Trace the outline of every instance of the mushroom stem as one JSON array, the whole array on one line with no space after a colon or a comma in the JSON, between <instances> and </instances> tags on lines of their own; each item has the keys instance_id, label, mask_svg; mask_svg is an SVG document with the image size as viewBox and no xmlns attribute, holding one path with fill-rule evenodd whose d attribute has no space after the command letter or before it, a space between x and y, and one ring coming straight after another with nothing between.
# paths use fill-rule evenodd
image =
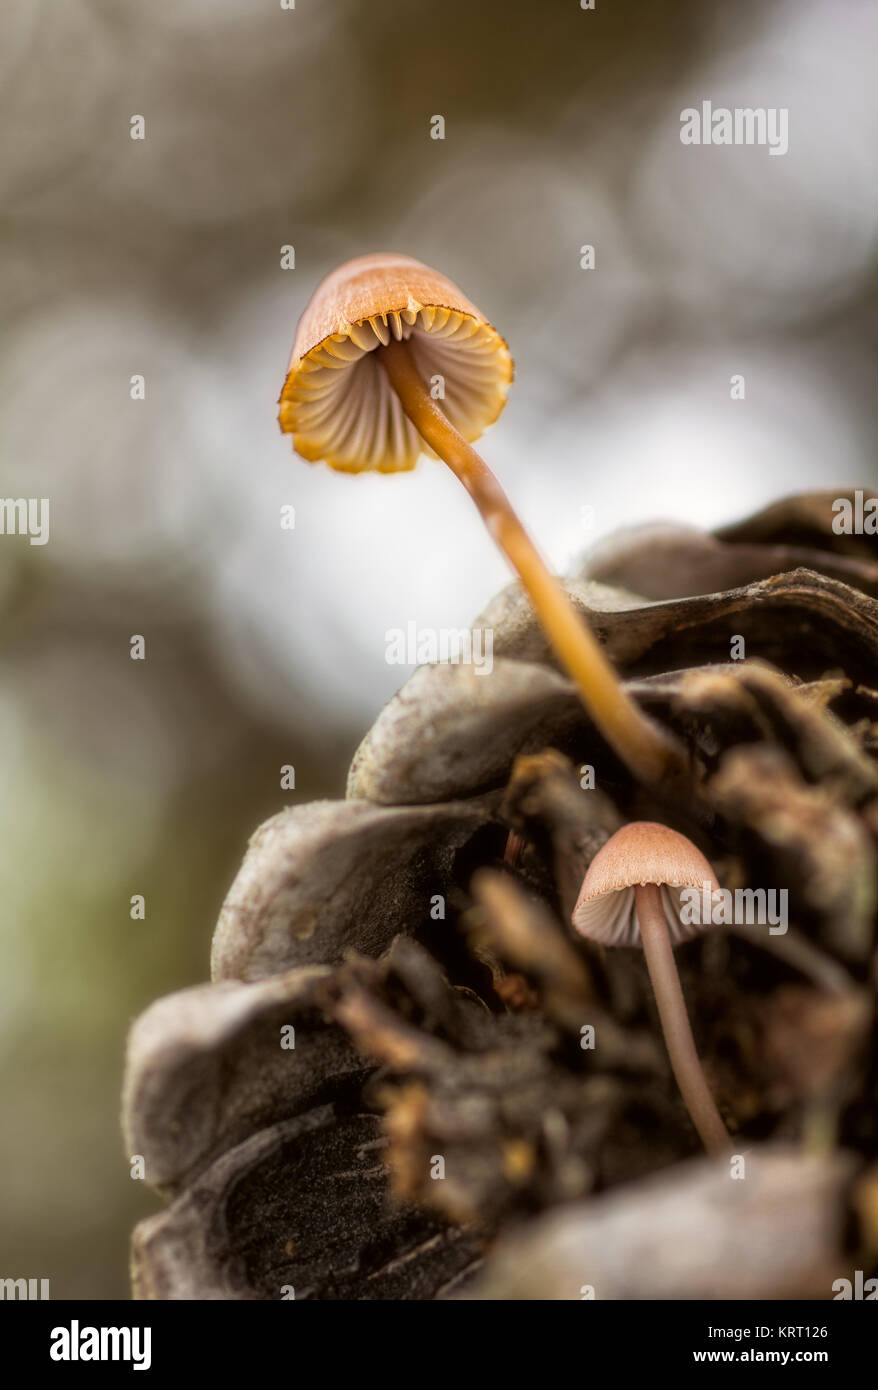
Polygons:
<instances>
[{"instance_id":1,"label":"mushroom stem","mask_svg":"<svg viewBox=\"0 0 878 1390\"><path fill-rule=\"evenodd\" d=\"M405 413L423 438L463 483L479 510L492 537L519 576L534 605L538 617L561 662L577 686L581 698L594 723L627 767L645 783L656 786L668 777L685 776L683 751L631 700L586 622L579 616L556 577L548 569L491 470L456 429L430 395L418 371L407 342L394 340L376 351Z\"/></svg>"},{"instance_id":2,"label":"mushroom stem","mask_svg":"<svg viewBox=\"0 0 878 1390\"><path fill-rule=\"evenodd\" d=\"M710 1155L721 1155L732 1150L731 1140L708 1087L694 1042L662 904L660 887L653 883L635 885L635 901L642 943L670 1060L681 1093L695 1127Z\"/></svg>"}]
</instances>

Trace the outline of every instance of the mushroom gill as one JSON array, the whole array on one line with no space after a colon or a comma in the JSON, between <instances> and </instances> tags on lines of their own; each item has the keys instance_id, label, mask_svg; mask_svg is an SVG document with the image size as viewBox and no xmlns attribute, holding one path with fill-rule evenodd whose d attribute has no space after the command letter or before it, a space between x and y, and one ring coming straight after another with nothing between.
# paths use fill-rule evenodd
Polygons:
<instances>
[{"instance_id":1,"label":"mushroom gill","mask_svg":"<svg viewBox=\"0 0 878 1390\"><path fill-rule=\"evenodd\" d=\"M352 314L350 271L344 308L331 298L327 307L324 284L316 311L312 299L301 320L279 404L281 430L292 434L295 451L311 462L324 460L337 470L394 472L413 469L421 453L436 456L403 411L399 398L379 363L376 351L394 341L407 341L420 377L428 383L440 378L443 411L465 440L472 442L500 415L514 371L511 357L504 339L450 281L403 255L369 255L354 261ZM383 294L379 302L371 292L376 271L380 272Z\"/></svg>"}]
</instances>

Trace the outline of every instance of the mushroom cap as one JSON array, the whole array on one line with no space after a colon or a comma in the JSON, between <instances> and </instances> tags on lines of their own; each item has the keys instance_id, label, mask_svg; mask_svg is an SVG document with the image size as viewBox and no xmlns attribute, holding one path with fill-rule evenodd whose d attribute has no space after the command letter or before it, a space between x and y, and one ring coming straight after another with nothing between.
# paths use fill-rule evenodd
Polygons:
<instances>
[{"instance_id":1,"label":"mushroom cap","mask_svg":"<svg viewBox=\"0 0 878 1390\"><path fill-rule=\"evenodd\" d=\"M635 822L625 826L613 835L594 857L587 871L572 916L572 923L580 934L605 945L620 946L639 946L641 938L634 891L636 885L655 884L660 886L662 903L673 946L698 935L708 924L680 922L681 890L709 885L711 894L720 891L712 867L698 849L684 836L659 823Z\"/></svg>"},{"instance_id":2,"label":"mushroom cap","mask_svg":"<svg viewBox=\"0 0 878 1390\"><path fill-rule=\"evenodd\" d=\"M410 257L394 253L370 253L343 264L320 283L300 318L279 406L280 429L293 435L293 448L309 462L325 461L338 470L394 472L413 468L421 452L433 455L405 414L373 351L393 338L409 340L414 361L426 384L437 374L444 378L443 410L464 438L471 443L496 419L504 405L514 366L505 340L450 280Z\"/></svg>"}]
</instances>

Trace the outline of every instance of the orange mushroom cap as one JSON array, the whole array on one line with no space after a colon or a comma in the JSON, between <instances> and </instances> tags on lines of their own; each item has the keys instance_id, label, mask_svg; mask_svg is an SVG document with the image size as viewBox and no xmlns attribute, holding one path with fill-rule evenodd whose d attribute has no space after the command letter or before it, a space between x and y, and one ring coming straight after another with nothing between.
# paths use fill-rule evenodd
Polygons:
<instances>
[{"instance_id":1,"label":"orange mushroom cap","mask_svg":"<svg viewBox=\"0 0 878 1390\"><path fill-rule=\"evenodd\" d=\"M293 435L294 450L311 462L324 461L339 470L392 472L412 469L421 453L433 454L404 413L399 400L373 351L393 339L406 339L428 390L433 377L443 377L442 409L468 443L476 439L501 414L514 368L506 342L479 311L449 279L410 257L394 253L374 253L346 262L321 282L301 316L279 405L280 429Z\"/></svg>"},{"instance_id":2,"label":"orange mushroom cap","mask_svg":"<svg viewBox=\"0 0 878 1390\"><path fill-rule=\"evenodd\" d=\"M640 944L640 931L634 890L636 885L653 884L660 886L662 904L672 943L676 945L699 934L708 924L681 922L681 894L684 889L702 889L708 883L711 894L720 891L712 867L698 849L684 836L659 823L634 821L616 832L594 857L586 873L572 916L572 923L580 934L605 945L636 946Z\"/></svg>"}]
</instances>

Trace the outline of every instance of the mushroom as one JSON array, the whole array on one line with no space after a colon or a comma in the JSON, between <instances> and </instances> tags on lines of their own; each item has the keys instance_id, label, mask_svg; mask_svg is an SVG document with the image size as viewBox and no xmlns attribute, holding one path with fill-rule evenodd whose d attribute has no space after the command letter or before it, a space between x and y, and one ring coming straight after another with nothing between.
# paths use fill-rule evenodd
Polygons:
<instances>
[{"instance_id":1,"label":"mushroom","mask_svg":"<svg viewBox=\"0 0 878 1390\"><path fill-rule=\"evenodd\" d=\"M651 822L633 822L619 829L596 854L586 873L572 916L573 927L583 936L607 946L643 946L671 1065L689 1114L709 1154L730 1152L731 1140L708 1087L695 1046L673 953L674 946L700 933L707 924L681 921L681 894L684 889L698 889L704 897L719 890L711 865L689 839L665 826Z\"/></svg>"},{"instance_id":2,"label":"mushroom","mask_svg":"<svg viewBox=\"0 0 878 1390\"><path fill-rule=\"evenodd\" d=\"M474 500L491 535L521 579L549 639L598 729L633 773L651 785L686 773L683 751L627 694L592 632L544 562L491 471L470 445L502 411L514 369L505 340L451 281L417 261L401 254L378 253L355 258L334 271L319 285L301 316L279 405L280 428L293 436L294 449L309 462L324 461L337 470L394 472L413 468L422 452L439 457L451 468Z\"/></svg>"}]
</instances>

